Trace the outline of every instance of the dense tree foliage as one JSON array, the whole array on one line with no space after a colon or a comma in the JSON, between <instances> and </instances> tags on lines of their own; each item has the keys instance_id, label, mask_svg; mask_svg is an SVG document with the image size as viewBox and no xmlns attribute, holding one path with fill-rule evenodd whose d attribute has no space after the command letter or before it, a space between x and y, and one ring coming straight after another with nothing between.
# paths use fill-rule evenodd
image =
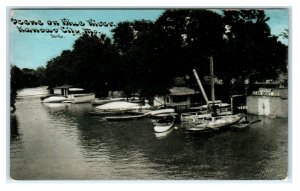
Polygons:
<instances>
[{"instance_id":1,"label":"dense tree foliage","mask_svg":"<svg viewBox=\"0 0 300 191\"><path fill-rule=\"evenodd\" d=\"M222 14L215 11L195 9L168 9L154 22L146 20L120 22L112 31L113 35L113 41L103 34L97 35L83 35L76 40L72 50L65 50L58 56L48 61L46 69L41 68L37 70L40 77L50 88L64 84L77 85L95 93L99 96L106 96L108 90L122 90L128 95L138 92L143 96L163 95L172 84L172 78L179 76L192 75L192 69L196 68L202 78L209 75L209 57L214 57L214 74L228 85L233 77L241 82L250 75L256 74L255 79L258 81L266 79L276 79L279 72L287 72L287 46L281 43L276 36L272 35L267 24L268 19L263 10L224 10Z\"/></svg>"},{"instance_id":2,"label":"dense tree foliage","mask_svg":"<svg viewBox=\"0 0 300 191\"><path fill-rule=\"evenodd\" d=\"M80 87L84 87L86 91L95 92L99 96L107 96L108 89L116 90L120 88L120 81L119 56L115 48L111 43L111 40L103 34L99 36L85 34L76 40L73 46L73 50L65 50L57 57L52 59L47 63L46 72L46 81L50 88L57 86L68 84L71 85L76 85Z\"/></svg>"},{"instance_id":3,"label":"dense tree foliage","mask_svg":"<svg viewBox=\"0 0 300 191\"><path fill-rule=\"evenodd\" d=\"M228 75L234 77L243 76L245 77L250 74L256 73L256 80L272 79L276 79L277 73L278 71L282 72L286 72L287 61L285 55L287 50L285 45L278 41L278 37L271 35L270 29L266 22L270 19L265 14L263 10L231 10L229 11L224 11L224 15L223 20L227 30L225 35L227 42L226 46L224 48L222 59L225 67L221 68L224 74L228 73Z\"/></svg>"},{"instance_id":4,"label":"dense tree foliage","mask_svg":"<svg viewBox=\"0 0 300 191\"><path fill-rule=\"evenodd\" d=\"M35 70L26 68L22 69L21 69L14 65L11 65L10 72L10 98L10 105L14 110L15 108L15 102L17 95L17 91L24 88L36 87L39 86L44 85L44 80L45 68L43 67L39 67Z\"/></svg>"}]
</instances>

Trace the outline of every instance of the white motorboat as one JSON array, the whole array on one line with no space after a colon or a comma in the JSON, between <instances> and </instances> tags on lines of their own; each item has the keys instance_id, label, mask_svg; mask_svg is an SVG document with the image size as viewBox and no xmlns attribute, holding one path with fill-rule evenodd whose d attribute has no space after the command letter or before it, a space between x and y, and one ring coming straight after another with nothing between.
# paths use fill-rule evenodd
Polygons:
<instances>
[{"instance_id":1,"label":"white motorboat","mask_svg":"<svg viewBox=\"0 0 300 191\"><path fill-rule=\"evenodd\" d=\"M119 101L117 102L113 102L102 105L95 107L95 112L101 113L102 112L111 112L109 113L124 111L136 111L141 112L146 110L147 113L151 107L149 104L141 105L142 104L132 103L123 101Z\"/></svg>"},{"instance_id":2,"label":"white motorboat","mask_svg":"<svg viewBox=\"0 0 300 191\"><path fill-rule=\"evenodd\" d=\"M42 102L45 103L62 103L60 102L69 103L87 103L93 101L95 98L95 94L93 93L82 93L84 90L80 88L72 88L72 86L66 85L65 86L57 87L53 89L53 90L55 94L53 94L46 96L41 97Z\"/></svg>"},{"instance_id":3,"label":"white motorboat","mask_svg":"<svg viewBox=\"0 0 300 191\"><path fill-rule=\"evenodd\" d=\"M167 131L171 129L173 126L175 122L176 117L174 116L176 115L172 115L166 114L165 115L161 114L162 115L156 116L157 118L157 120L154 124L156 125L153 127L155 132L158 133L162 133Z\"/></svg>"},{"instance_id":4,"label":"white motorboat","mask_svg":"<svg viewBox=\"0 0 300 191\"><path fill-rule=\"evenodd\" d=\"M173 113L176 111L172 108L168 108L164 109L159 109L151 111L150 110L147 114L151 116L154 116L162 114L168 114Z\"/></svg>"},{"instance_id":5,"label":"white motorboat","mask_svg":"<svg viewBox=\"0 0 300 191\"><path fill-rule=\"evenodd\" d=\"M54 95L52 96L47 97L43 99L42 98L42 103L60 103L64 101L67 101L68 99L67 97L59 95Z\"/></svg>"}]
</instances>

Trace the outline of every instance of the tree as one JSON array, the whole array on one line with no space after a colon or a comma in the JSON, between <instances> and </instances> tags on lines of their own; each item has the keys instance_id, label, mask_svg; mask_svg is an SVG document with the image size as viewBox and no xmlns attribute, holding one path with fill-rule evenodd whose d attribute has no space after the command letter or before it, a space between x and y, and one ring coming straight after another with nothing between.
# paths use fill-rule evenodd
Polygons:
<instances>
[{"instance_id":1,"label":"tree","mask_svg":"<svg viewBox=\"0 0 300 191\"><path fill-rule=\"evenodd\" d=\"M284 57L285 45L278 41L278 37L271 35L270 29L266 21L270 20L265 14L263 10L225 10L223 20L225 27L226 25L227 30L224 36L228 43L224 47L223 54L221 57L223 61L223 68L222 66L223 75L237 78L240 76L246 76L253 73L257 73L257 80L269 79L270 78L275 79L277 75L276 70L280 68L282 69L287 65Z\"/></svg>"},{"instance_id":2,"label":"tree","mask_svg":"<svg viewBox=\"0 0 300 191\"><path fill-rule=\"evenodd\" d=\"M111 40L102 33L99 37L95 35L84 35L79 38L75 42L73 46L74 50L73 51L75 60L74 63L75 77L74 82L79 85L85 88L86 90L96 92L97 95L103 96L107 96L108 90L109 89L113 90L118 88L121 79L119 78L120 74L118 65L119 63L119 56L116 50L111 43Z\"/></svg>"},{"instance_id":3,"label":"tree","mask_svg":"<svg viewBox=\"0 0 300 191\"><path fill-rule=\"evenodd\" d=\"M224 29L221 16L215 12L207 10L186 9L174 10L171 9L166 11L155 23L155 33L158 38L157 42L160 42L159 51L164 63L165 71L172 69L173 73L170 75L174 76L183 75L191 72L194 67L202 68L198 72L202 76L207 75L209 71L209 57L213 55L217 58L224 43L222 37L223 37Z\"/></svg>"},{"instance_id":4,"label":"tree","mask_svg":"<svg viewBox=\"0 0 300 191\"><path fill-rule=\"evenodd\" d=\"M13 112L16 108L15 107L15 103L17 95L17 91L23 88L25 84L24 84L22 80L23 78L23 74L22 70L17 67L18 66L12 65L11 64L10 73L10 106L13 108Z\"/></svg>"},{"instance_id":5,"label":"tree","mask_svg":"<svg viewBox=\"0 0 300 191\"><path fill-rule=\"evenodd\" d=\"M157 92L160 91L155 82L158 76L154 77L155 76L153 72L154 67L152 66L156 63L155 48L153 42L153 22L145 20L128 22L122 22L118 24L116 28L112 30L114 39L114 44L118 51L121 57L122 61L120 65L122 76L124 83L123 88L125 92L128 96L139 91L143 96L147 96L154 95L155 92L151 91L149 87L156 86L156 92Z\"/></svg>"},{"instance_id":6,"label":"tree","mask_svg":"<svg viewBox=\"0 0 300 191\"><path fill-rule=\"evenodd\" d=\"M47 62L46 68L45 71L45 82L49 87L50 88L67 84L73 84L75 77L75 70L74 66L75 60L73 52L69 50L66 50L62 51L61 55L54 58Z\"/></svg>"}]
</instances>

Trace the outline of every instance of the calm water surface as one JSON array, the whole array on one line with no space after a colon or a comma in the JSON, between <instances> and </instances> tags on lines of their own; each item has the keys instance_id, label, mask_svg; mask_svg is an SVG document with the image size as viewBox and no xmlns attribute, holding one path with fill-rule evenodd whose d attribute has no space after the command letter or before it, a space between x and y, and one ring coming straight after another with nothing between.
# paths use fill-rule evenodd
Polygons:
<instances>
[{"instance_id":1,"label":"calm water surface","mask_svg":"<svg viewBox=\"0 0 300 191\"><path fill-rule=\"evenodd\" d=\"M60 180L72 179L79 180L94 179L131 180L142 179L159 180L163 179L180 180L203 180L220 179L224 180L243 179L283 179L287 176L288 162L288 120L283 118L273 119L266 117L250 116L251 121L261 119L259 123L253 124L249 130L241 132L228 131L211 135L190 134L176 124L177 128L165 134L154 134L151 122L147 119L123 122L108 122L97 116L90 116L86 113L93 108L90 104L42 104L39 99L40 95L32 95L46 92L44 88L35 89L26 89L19 93L20 97L16 102L17 110L11 117L10 171L11 178L21 180Z\"/></svg>"}]
</instances>

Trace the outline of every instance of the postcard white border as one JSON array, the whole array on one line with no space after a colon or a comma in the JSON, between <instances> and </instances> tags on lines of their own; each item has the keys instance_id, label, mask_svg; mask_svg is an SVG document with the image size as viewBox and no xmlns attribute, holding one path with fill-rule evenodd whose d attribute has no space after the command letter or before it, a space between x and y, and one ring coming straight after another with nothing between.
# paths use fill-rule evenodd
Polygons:
<instances>
[{"instance_id":1,"label":"postcard white border","mask_svg":"<svg viewBox=\"0 0 300 191\"><path fill-rule=\"evenodd\" d=\"M122 7L129 8L150 8L173 7L204 7L208 8L241 7L259 7L263 8L268 7L290 7L291 11L289 49L290 47L289 84L290 91L289 110L289 124L292 128L292 134L290 134L289 144L293 146L288 148L291 153L289 163L292 161L292 175L287 182L281 181L190 181L45 181L41 182L37 181L30 181L28 182L8 180L6 169L7 160L6 156L7 152L7 140L6 127L9 123L7 110L7 85L9 78L8 70L4 54L7 50L8 46L7 32L5 27L1 27L1 42L2 61L0 65L1 105L1 121L4 122L1 129L0 136L1 151L0 152L0 182L0 190L47 190L63 190L72 189L73 191L82 190L149 190L229 190L233 191L238 190L293 190L300 190L299 181L300 177L299 170L299 143L299 122L297 122L297 107L300 106L299 101L299 92L296 85L299 84L299 73L297 77L299 69L299 35L300 33L299 28L300 8L297 0L274 0L270 1L252 0L222 0L224 1L214 0L197 1L189 0L154 0L144 3L139 0L124 0L104 1L82 0L65 1L57 0L48 1L34 0L12 0L8 1L1 1L1 23L6 23L6 15L3 17L7 10L7 6L18 7L32 7L41 6L45 8L65 8L70 7L83 8L109 8L118 8Z\"/></svg>"}]
</instances>

